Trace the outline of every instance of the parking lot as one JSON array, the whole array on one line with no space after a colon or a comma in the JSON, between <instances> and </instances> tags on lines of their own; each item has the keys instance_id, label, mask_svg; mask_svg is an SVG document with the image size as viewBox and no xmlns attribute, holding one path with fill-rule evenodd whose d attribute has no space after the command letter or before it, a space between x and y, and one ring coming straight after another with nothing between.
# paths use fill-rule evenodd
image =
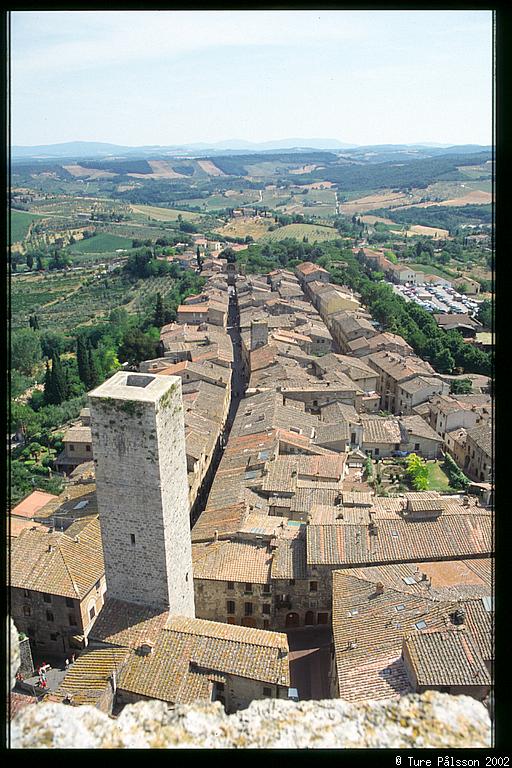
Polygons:
<instances>
[{"instance_id":1,"label":"parking lot","mask_svg":"<svg viewBox=\"0 0 512 768\"><path fill-rule=\"evenodd\" d=\"M413 301L421 306L428 311L433 313L456 314L467 314L474 317L478 311L478 302L471 298L459 293L450 286L430 285L424 285L414 286L407 284L405 285L394 285L393 290L400 295L407 301Z\"/></svg>"}]
</instances>

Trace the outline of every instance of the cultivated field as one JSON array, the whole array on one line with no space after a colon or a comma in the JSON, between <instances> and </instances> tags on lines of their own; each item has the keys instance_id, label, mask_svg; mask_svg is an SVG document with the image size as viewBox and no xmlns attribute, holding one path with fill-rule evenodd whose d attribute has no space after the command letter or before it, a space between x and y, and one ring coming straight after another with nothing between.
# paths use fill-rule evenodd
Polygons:
<instances>
[{"instance_id":1,"label":"cultivated field","mask_svg":"<svg viewBox=\"0 0 512 768\"><path fill-rule=\"evenodd\" d=\"M212 161L208 160L198 160L197 163L202 170L206 173L211 176L225 176L226 174L215 165Z\"/></svg>"},{"instance_id":2,"label":"cultivated field","mask_svg":"<svg viewBox=\"0 0 512 768\"><path fill-rule=\"evenodd\" d=\"M32 222L40 220L42 217L35 214L23 211L11 210L11 244L22 242L27 235Z\"/></svg>"},{"instance_id":3,"label":"cultivated field","mask_svg":"<svg viewBox=\"0 0 512 768\"><path fill-rule=\"evenodd\" d=\"M418 236L425 236L437 239L450 239L448 230L419 225L411 225L409 229L405 233L400 228L399 230L395 229L389 231L409 237Z\"/></svg>"},{"instance_id":4,"label":"cultivated field","mask_svg":"<svg viewBox=\"0 0 512 768\"><path fill-rule=\"evenodd\" d=\"M255 241L264 236L268 233L268 229L274 222L273 218L255 217L245 217L233 219L222 228L216 230L220 236L241 237L252 236Z\"/></svg>"},{"instance_id":5,"label":"cultivated field","mask_svg":"<svg viewBox=\"0 0 512 768\"><path fill-rule=\"evenodd\" d=\"M339 239L339 233L334 228L326 226L305 224L290 224L279 228L265 235L263 241L278 241L287 238L295 238L302 241L304 237L308 237L308 242L331 240Z\"/></svg>"},{"instance_id":6,"label":"cultivated field","mask_svg":"<svg viewBox=\"0 0 512 768\"><path fill-rule=\"evenodd\" d=\"M72 176L80 178L85 177L91 179L112 178L116 176L116 174L105 170L86 168L79 165L66 165L62 167L69 172Z\"/></svg>"},{"instance_id":7,"label":"cultivated field","mask_svg":"<svg viewBox=\"0 0 512 768\"><path fill-rule=\"evenodd\" d=\"M394 222L390 219L373 215L365 215L360 217L362 222L368 224L372 225L378 223L389 225L396 225L396 222Z\"/></svg>"},{"instance_id":8,"label":"cultivated field","mask_svg":"<svg viewBox=\"0 0 512 768\"><path fill-rule=\"evenodd\" d=\"M392 208L415 204L417 200L421 199L421 196L417 194L407 194L400 192L393 192L390 190L358 198L345 203L341 203L339 207L342 214L353 216L352 215L380 208Z\"/></svg>"},{"instance_id":9,"label":"cultivated field","mask_svg":"<svg viewBox=\"0 0 512 768\"><path fill-rule=\"evenodd\" d=\"M27 327L29 314L36 313L42 329L51 328L65 333L82 325L87 325L108 315L112 308L123 306L129 311L135 311L154 301L158 292L164 295L172 288L173 280L168 277L158 277L138 281L134 284L128 283L122 274L99 275L97 270L84 270L79 272L55 273L44 276L40 275L17 276L11 282L12 328Z\"/></svg>"},{"instance_id":10,"label":"cultivated field","mask_svg":"<svg viewBox=\"0 0 512 768\"><path fill-rule=\"evenodd\" d=\"M196 213L172 209L146 205L130 205L131 210L135 213L143 214L144 216L161 221L177 221L180 214L184 221L193 221L200 218L200 214Z\"/></svg>"},{"instance_id":11,"label":"cultivated field","mask_svg":"<svg viewBox=\"0 0 512 768\"><path fill-rule=\"evenodd\" d=\"M298 175L313 172L316 168L320 167L316 164L308 164L310 165L305 165L299 168L294 169L290 169L289 173Z\"/></svg>"},{"instance_id":12,"label":"cultivated field","mask_svg":"<svg viewBox=\"0 0 512 768\"><path fill-rule=\"evenodd\" d=\"M100 233L92 237L83 239L73 245L69 249L72 254L95 254L114 252L118 249L130 249L132 246L132 240L112 234L106 233Z\"/></svg>"}]
</instances>

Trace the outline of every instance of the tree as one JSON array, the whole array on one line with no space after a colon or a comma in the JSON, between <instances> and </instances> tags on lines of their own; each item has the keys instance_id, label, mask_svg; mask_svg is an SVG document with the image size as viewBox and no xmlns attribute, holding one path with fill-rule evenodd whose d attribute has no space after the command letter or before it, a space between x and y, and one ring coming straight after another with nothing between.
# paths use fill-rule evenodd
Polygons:
<instances>
[{"instance_id":1,"label":"tree","mask_svg":"<svg viewBox=\"0 0 512 768\"><path fill-rule=\"evenodd\" d=\"M13 331L11 338L11 351L12 367L25 374L31 374L36 364L41 360L42 352L39 335L28 328Z\"/></svg>"},{"instance_id":2,"label":"tree","mask_svg":"<svg viewBox=\"0 0 512 768\"><path fill-rule=\"evenodd\" d=\"M44 266L41 255L38 255L37 258L36 263L36 267L37 271L42 271L44 270Z\"/></svg>"},{"instance_id":3,"label":"tree","mask_svg":"<svg viewBox=\"0 0 512 768\"><path fill-rule=\"evenodd\" d=\"M49 368L48 363L45 375L45 388L44 390L46 403L50 405L59 405L68 398L69 385L64 372L59 354L55 352L52 357L51 371Z\"/></svg>"},{"instance_id":4,"label":"tree","mask_svg":"<svg viewBox=\"0 0 512 768\"><path fill-rule=\"evenodd\" d=\"M486 328L492 329L493 325L493 307L492 303L489 299L485 299L480 305L478 313L478 319L482 324Z\"/></svg>"},{"instance_id":5,"label":"tree","mask_svg":"<svg viewBox=\"0 0 512 768\"><path fill-rule=\"evenodd\" d=\"M406 472L411 482L412 487L416 490L420 491L428 489L429 481L429 477L428 468L425 461L420 458L417 454L412 453L407 458L407 468Z\"/></svg>"},{"instance_id":6,"label":"tree","mask_svg":"<svg viewBox=\"0 0 512 768\"><path fill-rule=\"evenodd\" d=\"M40 338L43 356L49 358L51 358L54 352L61 354L71 348L72 341L61 332L52 330L46 330L41 333Z\"/></svg>"},{"instance_id":7,"label":"tree","mask_svg":"<svg viewBox=\"0 0 512 768\"><path fill-rule=\"evenodd\" d=\"M196 253L196 258L199 271L202 271L202 267L204 262L203 258L202 258L199 246L197 246Z\"/></svg>"},{"instance_id":8,"label":"tree","mask_svg":"<svg viewBox=\"0 0 512 768\"><path fill-rule=\"evenodd\" d=\"M27 266L29 270L32 270L34 263L34 258L32 254L31 253L27 253L26 260Z\"/></svg>"},{"instance_id":9,"label":"tree","mask_svg":"<svg viewBox=\"0 0 512 768\"><path fill-rule=\"evenodd\" d=\"M95 387L100 383L102 378L102 374L97 354L93 350L91 345L89 343L88 352L88 359L89 379L86 385L89 390Z\"/></svg>"},{"instance_id":10,"label":"tree","mask_svg":"<svg viewBox=\"0 0 512 768\"><path fill-rule=\"evenodd\" d=\"M468 378L464 379L457 379L452 381L450 387L450 394L471 394L472 390L472 383L471 379Z\"/></svg>"},{"instance_id":11,"label":"tree","mask_svg":"<svg viewBox=\"0 0 512 768\"><path fill-rule=\"evenodd\" d=\"M165 312L161 293L158 291L156 298L156 303L154 315L154 319L153 323L156 327L161 328L165 323Z\"/></svg>"},{"instance_id":12,"label":"tree","mask_svg":"<svg viewBox=\"0 0 512 768\"><path fill-rule=\"evenodd\" d=\"M443 373L450 374L453 370L455 366L455 361L449 350L445 348L437 354L435 356L433 360L434 366L439 373Z\"/></svg>"},{"instance_id":13,"label":"tree","mask_svg":"<svg viewBox=\"0 0 512 768\"><path fill-rule=\"evenodd\" d=\"M87 387L90 379L88 347L86 340L83 334L80 334L77 338L77 344L76 355L79 378Z\"/></svg>"},{"instance_id":14,"label":"tree","mask_svg":"<svg viewBox=\"0 0 512 768\"><path fill-rule=\"evenodd\" d=\"M124 333L123 339L118 351L118 357L121 362L127 362L131 365L135 366L144 360L153 359L156 355L156 344L148 336L138 329Z\"/></svg>"}]
</instances>

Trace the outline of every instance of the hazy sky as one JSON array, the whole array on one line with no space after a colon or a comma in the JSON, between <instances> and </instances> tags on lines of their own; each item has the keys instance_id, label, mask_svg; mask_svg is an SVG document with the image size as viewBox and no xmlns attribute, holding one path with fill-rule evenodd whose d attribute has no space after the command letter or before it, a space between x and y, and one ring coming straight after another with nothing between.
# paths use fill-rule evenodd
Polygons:
<instances>
[{"instance_id":1,"label":"hazy sky","mask_svg":"<svg viewBox=\"0 0 512 768\"><path fill-rule=\"evenodd\" d=\"M11 125L13 145L32 145L79 140L104 141L127 145L170 144L239 139L262 141L291 137L330 138L353 144L430 142L491 144L492 76L492 20L491 11L129 11L123 12L21 11L11 13Z\"/></svg>"}]
</instances>

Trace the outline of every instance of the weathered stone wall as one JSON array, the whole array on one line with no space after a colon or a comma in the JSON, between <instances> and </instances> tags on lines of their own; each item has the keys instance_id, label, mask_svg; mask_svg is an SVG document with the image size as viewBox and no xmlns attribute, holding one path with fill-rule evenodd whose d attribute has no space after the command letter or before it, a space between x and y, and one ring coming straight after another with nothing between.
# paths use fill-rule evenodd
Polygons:
<instances>
[{"instance_id":1,"label":"weathered stone wall","mask_svg":"<svg viewBox=\"0 0 512 768\"><path fill-rule=\"evenodd\" d=\"M225 686L225 703L227 712L231 713L248 708L252 701L259 700L266 698L273 699L283 699L287 698L288 692L288 688L261 681L252 680L232 675L227 675ZM267 696L267 689L270 689L271 695Z\"/></svg>"},{"instance_id":2,"label":"weathered stone wall","mask_svg":"<svg viewBox=\"0 0 512 768\"><path fill-rule=\"evenodd\" d=\"M252 593L246 593L244 583L234 582L233 589L228 588L228 582L205 579L194 579L196 614L197 618L213 620L228 623L228 619L232 619L229 623L241 625L243 619L249 618L253 620L250 625L261 629L273 629L272 616L273 609L271 592L265 593L263 584L252 584ZM235 602L235 613L227 613L227 601ZM246 617L245 608L245 603L252 603L252 614ZM270 605L270 613L263 613L263 605Z\"/></svg>"},{"instance_id":3,"label":"weathered stone wall","mask_svg":"<svg viewBox=\"0 0 512 768\"><path fill-rule=\"evenodd\" d=\"M196 616L200 618L240 625L246 623L245 602L253 605L250 625L260 629L281 630L287 626L287 617L291 612L298 615L297 626L305 626L307 619L310 625L329 624L331 616L332 569L318 569L310 579L295 580L294 585L287 579L272 579L269 592L265 592L263 584L252 584L252 594L246 593L244 583L234 582L232 590L226 581L194 578ZM235 613L228 613L227 606L228 600L235 603ZM282 604L282 595L290 596L290 604ZM314 580L317 584L317 591L310 591L310 584ZM264 606L269 606L269 612L264 612Z\"/></svg>"},{"instance_id":4,"label":"weathered stone wall","mask_svg":"<svg viewBox=\"0 0 512 768\"><path fill-rule=\"evenodd\" d=\"M10 591L11 595L11 614L18 630L29 636L33 655L48 654L64 654L69 652L71 636L84 634L84 627L79 600L72 600L73 606L68 606L65 597L57 595L49 595L50 602L45 602L43 593L28 589L28 597L23 589L13 587ZM70 616L77 622L74 626L70 622ZM30 615L25 615L25 610L30 611ZM84 607L83 613L87 612Z\"/></svg>"},{"instance_id":5,"label":"weathered stone wall","mask_svg":"<svg viewBox=\"0 0 512 768\"><path fill-rule=\"evenodd\" d=\"M189 507L183 410L180 378L157 376L145 387L123 385L126 374L118 373L90 394L91 421L96 471L97 492L109 597L160 607L170 606L171 613L188 616L194 616L193 588L189 518ZM132 374L133 379L142 375Z\"/></svg>"},{"instance_id":6,"label":"weathered stone wall","mask_svg":"<svg viewBox=\"0 0 512 768\"><path fill-rule=\"evenodd\" d=\"M404 697L398 700L353 705L341 700L293 702L270 700L252 702L249 708L227 717L220 703L181 706L171 709L161 702L148 702L127 706L115 721L90 706L77 708L51 703L26 708L13 720L11 730L11 746L15 748L125 748L279 748L283 749L418 748L462 748L489 747L491 743L491 724L485 706L471 698L430 692L421 696L416 695Z\"/></svg>"}]
</instances>

